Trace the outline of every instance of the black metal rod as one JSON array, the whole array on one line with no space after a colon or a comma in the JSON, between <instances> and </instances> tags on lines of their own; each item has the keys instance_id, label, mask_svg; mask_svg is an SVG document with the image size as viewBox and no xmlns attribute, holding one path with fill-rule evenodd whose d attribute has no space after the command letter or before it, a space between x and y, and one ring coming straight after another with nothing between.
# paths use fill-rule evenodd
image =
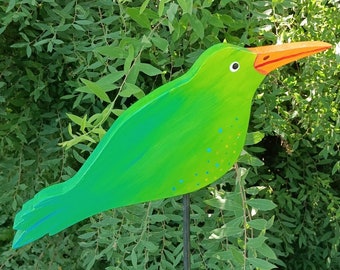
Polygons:
<instances>
[{"instance_id":1,"label":"black metal rod","mask_svg":"<svg viewBox=\"0 0 340 270\"><path fill-rule=\"evenodd\" d=\"M191 269L190 260L190 196L189 194L185 194L184 196L183 194L183 253L184 259L183 257L184 265L184 270L189 270Z\"/></svg>"}]
</instances>

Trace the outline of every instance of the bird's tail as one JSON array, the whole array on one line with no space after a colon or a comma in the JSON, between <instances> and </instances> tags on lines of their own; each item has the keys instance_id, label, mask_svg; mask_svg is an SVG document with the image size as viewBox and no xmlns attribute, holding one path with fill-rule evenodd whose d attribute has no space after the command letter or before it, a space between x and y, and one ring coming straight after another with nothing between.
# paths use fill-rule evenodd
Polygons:
<instances>
[{"instance_id":1,"label":"bird's tail","mask_svg":"<svg viewBox=\"0 0 340 270\"><path fill-rule=\"evenodd\" d=\"M13 228L17 231L13 243L13 248L18 248L40 238L46 234L53 235L64 229L85 218L84 214L79 206L81 203L78 198L73 196L72 191L68 188L70 183L66 182L48 187L39 192L34 198L24 204L22 210L16 215Z\"/></svg>"}]
</instances>

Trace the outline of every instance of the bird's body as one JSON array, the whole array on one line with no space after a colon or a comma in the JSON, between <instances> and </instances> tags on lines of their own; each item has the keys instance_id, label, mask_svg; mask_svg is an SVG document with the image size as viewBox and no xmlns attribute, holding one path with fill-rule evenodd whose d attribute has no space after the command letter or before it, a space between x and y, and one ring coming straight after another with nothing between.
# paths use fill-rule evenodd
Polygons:
<instances>
[{"instance_id":1,"label":"bird's body","mask_svg":"<svg viewBox=\"0 0 340 270\"><path fill-rule=\"evenodd\" d=\"M205 51L188 72L181 77L162 86L134 104L118 118L75 176L66 182L48 187L40 192L31 200L24 204L23 208L16 216L14 228L18 231L15 237L13 247L17 248L48 234L52 235L92 215L109 209L188 193L201 188L215 181L231 168L242 149L245 140L249 119L252 97L256 89L266 75L253 68L257 55L254 51L226 44L218 44Z\"/></svg>"}]
</instances>

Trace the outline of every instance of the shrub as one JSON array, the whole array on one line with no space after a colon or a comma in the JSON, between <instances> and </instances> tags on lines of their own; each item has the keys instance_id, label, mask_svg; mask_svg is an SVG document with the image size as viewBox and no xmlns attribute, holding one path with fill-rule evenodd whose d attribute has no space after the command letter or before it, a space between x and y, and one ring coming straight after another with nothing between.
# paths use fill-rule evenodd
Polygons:
<instances>
[{"instance_id":1,"label":"shrub","mask_svg":"<svg viewBox=\"0 0 340 270\"><path fill-rule=\"evenodd\" d=\"M0 269L182 269L182 219L181 198L173 198L107 211L80 223L52 237L46 237L19 250L11 250L13 218L22 204L45 186L66 180L74 174L115 119L134 102L157 87L183 74L203 50L223 40L243 46L256 46L275 43L279 41L322 40L335 44L339 39L339 1L202 1L106 1L31 1L11 0L0 4L0 56L0 104L0 184L3 191L0 195L0 239L1 243ZM192 269L250 269L270 269L274 263L283 269L337 269L340 262L339 246L339 182L339 63L330 49L325 53L303 60L272 73L261 86L254 99L250 131L261 131L265 136L258 146L253 144L260 140L251 140L245 150L252 155L241 156L239 165L216 184L192 194ZM235 212L219 204L225 197L242 208ZM253 206L262 209L253 217L250 212ZM226 224L235 229L235 234L226 229Z\"/></svg>"}]
</instances>

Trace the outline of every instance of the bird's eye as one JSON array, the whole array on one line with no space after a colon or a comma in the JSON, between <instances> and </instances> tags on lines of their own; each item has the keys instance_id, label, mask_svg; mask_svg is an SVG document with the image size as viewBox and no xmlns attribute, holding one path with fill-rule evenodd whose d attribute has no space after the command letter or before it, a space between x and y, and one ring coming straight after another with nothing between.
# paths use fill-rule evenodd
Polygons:
<instances>
[{"instance_id":1,"label":"bird's eye","mask_svg":"<svg viewBox=\"0 0 340 270\"><path fill-rule=\"evenodd\" d=\"M230 70L231 72L235 72L239 70L240 66L241 65L237 62L233 62L230 66Z\"/></svg>"}]
</instances>

